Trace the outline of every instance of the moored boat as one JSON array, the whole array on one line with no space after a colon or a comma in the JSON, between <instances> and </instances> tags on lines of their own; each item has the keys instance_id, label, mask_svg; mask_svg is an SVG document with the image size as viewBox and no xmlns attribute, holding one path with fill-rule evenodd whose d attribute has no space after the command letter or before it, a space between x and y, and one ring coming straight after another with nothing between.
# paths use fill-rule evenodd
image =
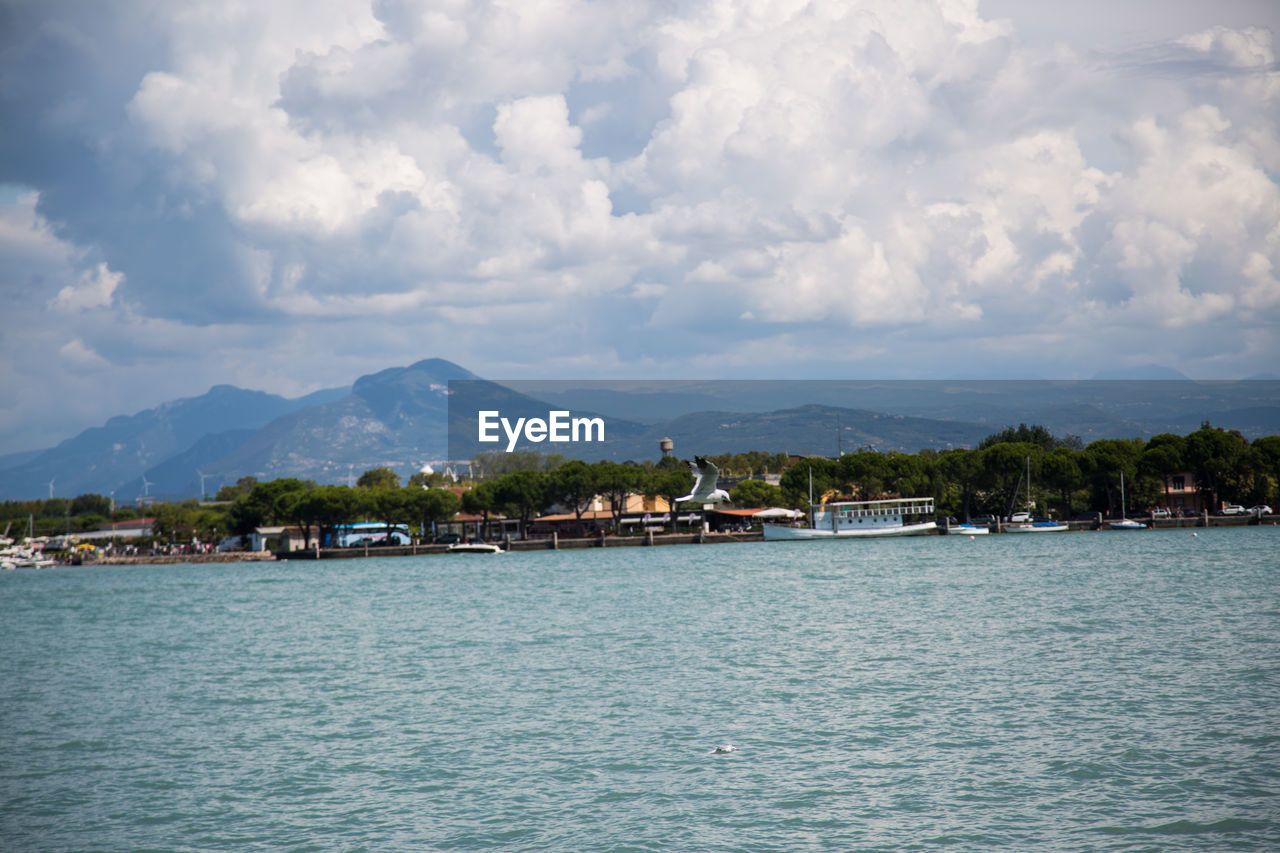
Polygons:
<instances>
[{"instance_id":1,"label":"moored boat","mask_svg":"<svg viewBox=\"0 0 1280 853\"><path fill-rule=\"evenodd\" d=\"M1070 530L1068 524L1047 520L1030 521L1010 523L1004 526L1004 532L1011 533L1030 533L1063 532Z\"/></svg>"},{"instance_id":2,"label":"moored boat","mask_svg":"<svg viewBox=\"0 0 1280 853\"><path fill-rule=\"evenodd\" d=\"M1147 525L1127 518L1124 485L1124 474L1122 470L1120 480L1121 510L1121 519L1109 522L1110 529L1117 530L1147 530Z\"/></svg>"},{"instance_id":3,"label":"moored boat","mask_svg":"<svg viewBox=\"0 0 1280 853\"><path fill-rule=\"evenodd\" d=\"M933 520L934 506L932 497L865 501L842 501L823 504L813 510L809 526L803 527L774 524L764 524L763 532L765 540L813 540L877 538L928 534L936 530L938 524Z\"/></svg>"},{"instance_id":4,"label":"moored boat","mask_svg":"<svg viewBox=\"0 0 1280 853\"><path fill-rule=\"evenodd\" d=\"M1031 487L1031 479L1030 456L1026 460L1026 470L1025 477L1027 492L1027 507L1025 512L1012 515L1008 523L1004 525L1003 530L1008 533L1036 533L1065 532L1070 529L1067 524L1043 519L1036 519L1032 517L1031 512L1033 505Z\"/></svg>"},{"instance_id":5,"label":"moored boat","mask_svg":"<svg viewBox=\"0 0 1280 853\"><path fill-rule=\"evenodd\" d=\"M448 546L446 550L449 553L472 553L495 554L505 553L501 547L495 544L480 542L469 542L467 543L454 543Z\"/></svg>"}]
</instances>

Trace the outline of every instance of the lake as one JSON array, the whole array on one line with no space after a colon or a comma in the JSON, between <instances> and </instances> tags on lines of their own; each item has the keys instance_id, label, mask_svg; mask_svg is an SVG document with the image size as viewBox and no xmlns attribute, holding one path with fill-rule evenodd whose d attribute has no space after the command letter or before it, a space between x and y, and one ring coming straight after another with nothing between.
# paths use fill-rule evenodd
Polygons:
<instances>
[{"instance_id":1,"label":"lake","mask_svg":"<svg viewBox=\"0 0 1280 853\"><path fill-rule=\"evenodd\" d=\"M6 850L570 850L574 851L967 850L1276 850L1280 832L1280 527L1185 530L631 548L271 563L64 568L0 573L0 845Z\"/></svg>"}]
</instances>

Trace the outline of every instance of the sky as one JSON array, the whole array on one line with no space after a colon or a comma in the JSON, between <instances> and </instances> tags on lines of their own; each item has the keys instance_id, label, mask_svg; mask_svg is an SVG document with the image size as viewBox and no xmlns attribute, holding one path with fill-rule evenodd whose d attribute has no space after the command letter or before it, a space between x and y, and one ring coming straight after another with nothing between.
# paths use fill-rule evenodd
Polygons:
<instances>
[{"instance_id":1,"label":"sky","mask_svg":"<svg viewBox=\"0 0 1280 853\"><path fill-rule=\"evenodd\" d=\"M1280 4L1266 0L1084 0L1070 4L1005 0L618 0L275 0L0 1L0 454L50 446L94 424L226 383L292 397L429 357L444 357L489 378L1077 378L1158 364L1200 380L1276 373L1280 352Z\"/></svg>"}]
</instances>

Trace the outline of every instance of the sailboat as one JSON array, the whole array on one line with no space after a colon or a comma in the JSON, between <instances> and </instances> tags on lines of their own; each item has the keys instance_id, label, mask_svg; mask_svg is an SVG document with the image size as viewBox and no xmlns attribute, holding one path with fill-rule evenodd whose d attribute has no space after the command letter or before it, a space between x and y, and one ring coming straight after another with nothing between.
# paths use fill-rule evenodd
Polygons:
<instances>
[{"instance_id":1,"label":"sailboat","mask_svg":"<svg viewBox=\"0 0 1280 853\"><path fill-rule=\"evenodd\" d=\"M1029 533L1064 532L1069 530L1069 526L1063 523L1051 521L1032 521L1031 510L1032 503L1031 494L1030 459L1028 455L1026 462L1027 508L1025 521L1011 522L1004 527L1005 531L1011 533Z\"/></svg>"},{"instance_id":2,"label":"sailboat","mask_svg":"<svg viewBox=\"0 0 1280 853\"><path fill-rule=\"evenodd\" d=\"M1143 530L1148 529L1146 525L1140 522L1126 518L1126 510L1124 486L1124 475L1122 470L1120 487L1121 495L1121 519L1109 522L1109 528L1116 530Z\"/></svg>"}]
</instances>

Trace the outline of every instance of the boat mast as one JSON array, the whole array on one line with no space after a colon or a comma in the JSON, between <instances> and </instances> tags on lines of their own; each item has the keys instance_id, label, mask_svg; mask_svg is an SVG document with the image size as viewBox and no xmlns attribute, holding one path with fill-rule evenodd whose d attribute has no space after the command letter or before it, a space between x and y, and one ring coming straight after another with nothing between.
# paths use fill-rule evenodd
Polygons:
<instances>
[{"instance_id":1,"label":"boat mast","mask_svg":"<svg viewBox=\"0 0 1280 853\"><path fill-rule=\"evenodd\" d=\"M1026 458L1027 499L1027 509L1028 521L1030 521L1032 513L1031 478L1030 471L1030 458L1028 454Z\"/></svg>"},{"instance_id":2,"label":"boat mast","mask_svg":"<svg viewBox=\"0 0 1280 853\"><path fill-rule=\"evenodd\" d=\"M808 474L809 482L808 487L809 493L810 515L810 528L815 528L815 516L813 506L813 494L812 471L812 462L809 463Z\"/></svg>"}]
</instances>

